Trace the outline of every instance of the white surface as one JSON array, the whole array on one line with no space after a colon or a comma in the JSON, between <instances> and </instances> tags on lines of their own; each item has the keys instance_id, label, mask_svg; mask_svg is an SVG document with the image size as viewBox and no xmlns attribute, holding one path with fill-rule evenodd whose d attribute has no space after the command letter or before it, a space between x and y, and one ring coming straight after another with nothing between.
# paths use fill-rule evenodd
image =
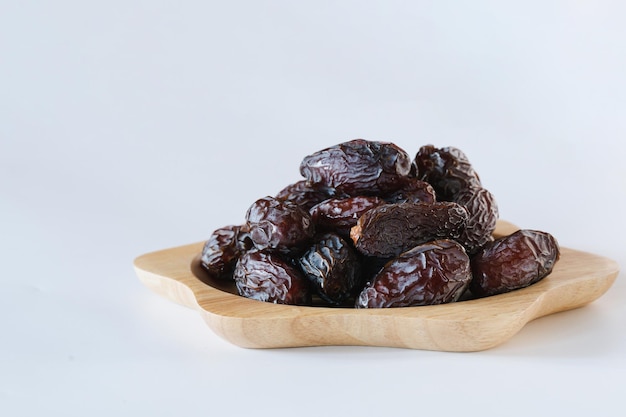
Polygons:
<instances>
[{"instance_id":1,"label":"white surface","mask_svg":"<svg viewBox=\"0 0 626 417\"><path fill-rule=\"evenodd\" d=\"M515 7L494 2L309 2L176 2L161 1L53 2L1 1L0 6L0 414L8 416L215 415L505 415L622 416L626 414L626 318L624 273L606 295L588 307L536 320L506 344L483 353L459 354L379 348L337 347L247 351L222 341L207 328L197 313L157 297L137 281L131 263L139 254L206 239L213 228L241 222L249 203L299 179L299 159L316 150L356 137L393 141L413 154L422 144L453 145L464 150L499 203L502 217L525 227L550 231L566 246L606 255L625 265L626 146L626 31L623 20L626 10L622 2L519 2Z\"/></svg>"}]
</instances>

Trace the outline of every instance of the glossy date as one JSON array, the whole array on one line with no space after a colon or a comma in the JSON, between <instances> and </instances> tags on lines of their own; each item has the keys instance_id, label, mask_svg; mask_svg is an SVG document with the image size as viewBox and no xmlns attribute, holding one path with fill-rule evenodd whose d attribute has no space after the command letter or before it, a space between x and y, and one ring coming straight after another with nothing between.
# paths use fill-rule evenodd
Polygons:
<instances>
[{"instance_id":1,"label":"glossy date","mask_svg":"<svg viewBox=\"0 0 626 417\"><path fill-rule=\"evenodd\" d=\"M208 241L204 244L201 256L201 265L212 277L227 280L232 279L232 272L237 261L242 252L246 250L245 242L246 234L246 230L244 226L236 226L232 225L216 229L211 235Z\"/></svg>"},{"instance_id":2,"label":"glossy date","mask_svg":"<svg viewBox=\"0 0 626 417\"><path fill-rule=\"evenodd\" d=\"M411 170L411 160L406 152L392 143L355 139L316 152L304 158L300 166L300 171L309 183L333 189L340 194L346 194L350 196L367 195L377 195L381 193L388 193L400 188Z\"/></svg>"},{"instance_id":3,"label":"glossy date","mask_svg":"<svg viewBox=\"0 0 626 417\"><path fill-rule=\"evenodd\" d=\"M466 225L468 217L467 211L458 204L450 202L439 202L435 203L410 203L388 204L371 209L359 218L356 226L351 229L350 235L357 249L362 253L369 256L386 257L396 256L405 251L419 244L432 240L444 238L456 239L460 236Z\"/></svg>"},{"instance_id":4,"label":"glossy date","mask_svg":"<svg viewBox=\"0 0 626 417\"><path fill-rule=\"evenodd\" d=\"M310 209L310 214L317 230L322 230L331 231L339 234L343 237L348 238L351 228L356 225L359 218L366 212L375 207L385 204L385 200L378 197L366 196L359 196L340 199L333 198L323 201Z\"/></svg>"},{"instance_id":5,"label":"glossy date","mask_svg":"<svg viewBox=\"0 0 626 417\"><path fill-rule=\"evenodd\" d=\"M416 177L431 184L435 191L439 201L454 201L457 195L462 191L470 188L482 186L478 175L470 163L466 155L460 149L453 147L436 148L432 145L427 145L420 148L413 162Z\"/></svg>"},{"instance_id":6,"label":"glossy date","mask_svg":"<svg viewBox=\"0 0 626 417\"><path fill-rule=\"evenodd\" d=\"M322 299L331 304L336 305L340 304L347 299L352 296L357 286L360 282L360 264L357 254L349 244L336 234L329 233L321 236L316 241L299 259L299 264L304 274L310 281Z\"/></svg>"},{"instance_id":7,"label":"glossy date","mask_svg":"<svg viewBox=\"0 0 626 417\"><path fill-rule=\"evenodd\" d=\"M526 287L541 280L551 272L560 255L560 251L558 243L554 237L548 233L532 230L523 229L488 244L472 258L473 279L470 286L471 292L476 296L481 297L499 294Z\"/></svg>"},{"instance_id":8,"label":"glossy date","mask_svg":"<svg viewBox=\"0 0 626 417\"><path fill-rule=\"evenodd\" d=\"M257 249L273 249L285 252L289 252L306 244L314 235L315 229L309 213L294 203L277 199L273 197L266 197L258 200L249 208L246 214L246 220L250 238Z\"/></svg>"},{"instance_id":9,"label":"glossy date","mask_svg":"<svg viewBox=\"0 0 626 417\"><path fill-rule=\"evenodd\" d=\"M434 188L428 183L413 177L409 177L404 181L402 186L396 191L383 197L387 203L404 203L408 202L415 203L421 202L432 203L436 201L436 194Z\"/></svg>"},{"instance_id":10,"label":"glossy date","mask_svg":"<svg viewBox=\"0 0 626 417\"><path fill-rule=\"evenodd\" d=\"M283 201L288 201L297 205L303 209L308 211L313 206L335 195L335 191L326 187L311 185L306 180L302 180L295 183L288 185L276 194L275 199Z\"/></svg>"},{"instance_id":11,"label":"glossy date","mask_svg":"<svg viewBox=\"0 0 626 417\"><path fill-rule=\"evenodd\" d=\"M202 267L212 276L224 280L234 280L239 294L245 297L274 303L315 305L340 306L353 305L358 308L413 306L453 302L463 298L493 295L530 285L548 275L559 258L558 242L545 232L525 230L495 241L493 235L499 215L498 205L493 195L482 186L479 176L463 152L453 147L421 146L412 162L404 150L392 143L356 139L326 148L305 157L300 164L300 172L304 179L288 184L275 195L258 199L246 211L244 224L216 229L203 246L200 258Z\"/></svg>"},{"instance_id":12,"label":"glossy date","mask_svg":"<svg viewBox=\"0 0 626 417\"><path fill-rule=\"evenodd\" d=\"M233 275L234 280L239 294L247 298L273 303L299 305L311 305L311 290L308 280L302 275L301 271L296 268L280 254L267 251L251 250L242 255L237 262Z\"/></svg>"},{"instance_id":13,"label":"glossy date","mask_svg":"<svg viewBox=\"0 0 626 417\"><path fill-rule=\"evenodd\" d=\"M356 308L381 308L418 306L440 304L457 301L469 285L471 278L470 260L463 247L459 244L451 240L438 240L420 245L402 254L385 265L381 271L374 277L373 282L364 288L358 296L355 304Z\"/></svg>"},{"instance_id":14,"label":"glossy date","mask_svg":"<svg viewBox=\"0 0 626 417\"><path fill-rule=\"evenodd\" d=\"M494 197L489 191L484 188L469 188L458 193L454 201L465 208L468 214L468 218L466 226L457 240L465 247L468 253L472 254L476 252L486 244L493 240L493 236L499 215L498 207Z\"/></svg>"}]
</instances>

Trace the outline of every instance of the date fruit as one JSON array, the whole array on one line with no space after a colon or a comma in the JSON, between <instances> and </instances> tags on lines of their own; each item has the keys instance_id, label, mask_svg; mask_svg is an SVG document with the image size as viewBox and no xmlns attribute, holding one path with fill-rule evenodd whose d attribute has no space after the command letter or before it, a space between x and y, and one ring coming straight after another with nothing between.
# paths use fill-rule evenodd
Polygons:
<instances>
[{"instance_id":1,"label":"date fruit","mask_svg":"<svg viewBox=\"0 0 626 417\"><path fill-rule=\"evenodd\" d=\"M470 255L476 252L487 243L493 240L493 236L499 215L496 201L492 194L487 190L483 188L471 188L461 191L456 197L455 202L463 206L468 213L468 220L465 228L457 240L464 246Z\"/></svg>"},{"instance_id":2,"label":"date fruit","mask_svg":"<svg viewBox=\"0 0 626 417\"><path fill-rule=\"evenodd\" d=\"M299 264L306 277L310 280L320 297L327 302L337 306L354 294L355 288L360 283L360 267L359 260L355 251L349 244L336 234L329 233L321 236L304 254L299 260Z\"/></svg>"},{"instance_id":3,"label":"date fruit","mask_svg":"<svg viewBox=\"0 0 626 417\"><path fill-rule=\"evenodd\" d=\"M211 235L209 239L203 247L201 258L201 264L208 273L213 277L227 280L232 279L232 273L236 263L240 255L244 249L242 241L243 235L242 230L242 226L236 226L232 225L216 229Z\"/></svg>"},{"instance_id":4,"label":"date fruit","mask_svg":"<svg viewBox=\"0 0 626 417\"><path fill-rule=\"evenodd\" d=\"M468 218L468 212L461 206L452 202L436 202L434 203L410 203L388 204L376 207L364 213L359 219L356 226L351 229L350 235L357 249L363 254L382 258L395 256L419 244L432 240L447 238L455 239L460 236L466 225Z\"/></svg>"},{"instance_id":5,"label":"date fruit","mask_svg":"<svg viewBox=\"0 0 626 417\"><path fill-rule=\"evenodd\" d=\"M383 269L375 276L373 282L364 288L358 296L354 305L358 308L379 308L416 306L442 304L457 301L467 288L471 280L470 260L463 247L455 241L444 239L430 242L420 245L402 254L385 265Z\"/></svg>"},{"instance_id":6,"label":"date fruit","mask_svg":"<svg viewBox=\"0 0 626 417\"><path fill-rule=\"evenodd\" d=\"M374 195L391 192L400 188L411 170L411 161L409 155L395 144L384 142L369 141L362 139L355 139L318 151L304 158L300 166L300 171L309 183L334 189L339 193L351 196L366 195Z\"/></svg>"},{"instance_id":7,"label":"date fruit","mask_svg":"<svg viewBox=\"0 0 626 417\"><path fill-rule=\"evenodd\" d=\"M334 194L334 190L322 187L318 187L308 184L306 180L301 180L285 187L274 197L277 199L283 201L289 201L308 211L313 206L327 199L331 198Z\"/></svg>"},{"instance_id":8,"label":"date fruit","mask_svg":"<svg viewBox=\"0 0 626 417\"><path fill-rule=\"evenodd\" d=\"M522 229L508 236L496 240L488 244L472 258L472 265L473 279L470 285L470 290L474 296L482 297L499 294L526 287L539 281L551 272L560 255L560 251L558 243L554 237L548 233L532 230Z\"/></svg>"},{"instance_id":9,"label":"date fruit","mask_svg":"<svg viewBox=\"0 0 626 417\"><path fill-rule=\"evenodd\" d=\"M481 183L478 175L463 152L457 148L451 147L437 148L432 145L427 145L420 148L413 162L415 168L417 178L430 183L435 190L438 201L454 201L456 197L460 192L469 188L481 187Z\"/></svg>"},{"instance_id":10,"label":"date fruit","mask_svg":"<svg viewBox=\"0 0 626 417\"><path fill-rule=\"evenodd\" d=\"M363 196L359 196L342 199L328 199L314 206L310 210L310 214L317 230L324 230L333 231L339 234L343 237L348 238L351 228L356 225L358 220L362 214L375 207L385 204L385 201L377 197Z\"/></svg>"},{"instance_id":11,"label":"date fruit","mask_svg":"<svg viewBox=\"0 0 626 417\"><path fill-rule=\"evenodd\" d=\"M389 195L384 197L385 201L389 203L403 203L407 202L416 203L420 202L431 203L436 202L436 194L432 186L426 182L412 177L408 177L400 189Z\"/></svg>"},{"instance_id":12,"label":"date fruit","mask_svg":"<svg viewBox=\"0 0 626 417\"><path fill-rule=\"evenodd\" d=\"M252 250L242 254L237 263L233 275L238 292L242 296L256 300L280 304L305 305L311 305L311 291L309 282L300 271L278 253L266 251Z\"/></svg>"},{"instance_id":13,"label":"date fruit","mask_svg":"<svg viewBox=\"0 0 626 417\"><path fill-rule=\"evenodd\" d=\"M246 214L246 220L249 231L250 238L257 249L274 249L285 252L289 252L306 244L314 235L315 229L309 213L294 203L287 201L282 201L270 196L257 200L248 210Z\"/></svg>"},{"instance_id":14,"label":"date fruit","mask_svg":"<svg viewBox=\"0 0 626 417\"><path fill-rule=\"evenodd\" d=\"M559 256L558 243L550 234L532 230L523 230L495 241L493 236L499 214L494 196L482 186L480 179L464 152L454 147L421 146L412 161L405 151L393 143L355 139L320 150L303 158L299 167L304 179L287 185L273 197L268 196L255 201L246 212L245 223L240 226L226 226L215 230L203 247L200 259L202 267L213 277L223 280L233 280L241 296L276 303L343 307L348 305L363 308L437 304L497 294L531 285L550 273ZM233 282L221 282L232 287Z\"/></svg>"}]
</instances>

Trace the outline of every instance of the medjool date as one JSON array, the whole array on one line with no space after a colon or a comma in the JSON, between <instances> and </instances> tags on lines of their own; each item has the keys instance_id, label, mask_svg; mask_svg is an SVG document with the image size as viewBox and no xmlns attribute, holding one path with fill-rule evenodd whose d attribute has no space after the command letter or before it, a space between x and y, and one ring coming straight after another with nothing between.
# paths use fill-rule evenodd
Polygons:
<instances>
[{"instance_id":1,"label":"medjool date","mask_svg":"<svg viewBox=\"0 0 626 417\"><path fill-rule=\"evenodd\" d=\"M319 186L311 185L305 180L301 180L285 187L280 192L276 194L275 198L282 201L289 201L299 206L305 210L308 210L315 205L331 197L335 194L335 191L331 189Z\"/></svg>"},{"instance_id":2,"label":"medjool date","mask_svg":"<svg viewBox=\"0 0 626 417\"><path fill-rule=\"evenodd\" d=\"M376 308L399 307L430 305L446 303L457 301L469 285L471 278L470 260L463 247L455 241L445 239L430 242L420 245L402 254L385 265L383 269L375 276L373 282L364 288L357 297L355 308Z\"/></svg>"},{"instance_id":3,"label":"medjool date","mask_svg":"<svg viewBox=\"0 0 626 417\"><path fill-rule=\"evenodd\" d=\"M372 208L385 204L385 201L377 197L363 196L359 196L342 199L328 199L312 207L310 210L311 217L317 229L322 229L332 231L339 234L348 239L351 227L355 226L360 216L364 213Z\"/></svg>"},{"instance_id":4,"label":"medjool date","mask_svg":"<svg viewBox=\"0 0 626 417\"><path fill-rule=\"evenodd\" d=\"M436 148L432 145L422 146L412 162L406 152L392 143L355 139L319 151L305 157L299 166L304 179L286 186L273 197L264 197L254 202L246 212L244 225L228 226L215 230L203 247L200 258L202 267L214 278L206 281L230 289L235 285L242 296L276 303L368 307L380 307L431 304L456 301L469 285L462 300L505 292L532 284L550 273L559 256L558 244L552 235L527 229L495 242L493 237L499 213L494 196L482 186L478 175L463 152L453 147ZM467 268L475 273L471 283L467 285Z\"/></svg>"},{"instance_id":5,"label":"medjool date","mask_svg":"<svg viewBox=\"0 0 626 417\"><path fill-rule=\"evenodd\" d=\"M483 188L472 188L461 191L456 197L455 202L463 206L468 211L468 220L465 228L457 240L465 247L469 254L473 254L488 242L493 240L493 233L496 227L498 216L498 208L494 196L487 190Z\"/></svg>"},{"instance_id":6,"label":"medjool date","mask_svg":"<svg viewBox=\"0 0 626 417\"><path fill-rule=\"evenodd\" d=\"M268 251L251 250L243 254L237 262L233 275L239 295L256 300L281 304L311 305L311 291L309 281L289 261L283 258L281 254Z\"/></svg>"},{"instance_id":7,"label":"medjool date","mask_svg":"<svg viewBox=\"0 0 626 417\"><path fill-rule=\"evenodd\" d=\"M310 184L315 184L334 189L338 192L351 196L366 195L377 195L381 193L388 193L398 189L402 186L404 178L408 176L411 168L411 160L406 152L392 143L384 142L369 141L362 139L355 139L316 152L304 158L300 166L300 171Z\"/></svg>"},{"instance_id":8,"label":"medjool date","mask_svg":"<svg viewBox=\"0 0 626 417\"><path fill-rule=\"evenodd\" d=\"M420 148L413 162L415 169L417 178L431 184L435 190L438 201L454 201L458 193L469 188L482 186L478 175L470 163L466 155L459 149L452 147L437 148L432 145L427 145Z\"/></svg>"},{"instance_id":9,"label":"medjool date","mask_svg":"<svg viewBox=\"0 0 626 417\"><path fill-rule=\"evenodd\" d=\"M532 230L522 229L508 236L496 240L488 244L472 258L472 267L473 277L470 287L472 294L479 297L499 294L526 287L541 280L551 272L560 255L560 251L557 240L548 233Z\"/></svg>"},{"instance_id":10,"label":"medjool date","mask_svg":"<svg viewBox=\"0 0 626 417\"><path fill-rule=\"evenodd\" d=\"M468 216L467 211L461 206L452 202L437 202L435 203L410 203L388 204L376 207L363 214L351 231L350 235L357 249L362 253L369 256L383 257L389 257L397 255L419 244L432 240L446 238L455 239L460 236L467 222Z\"/></svg>"},{"instance_id":11,"label":"medjool date","mask_svg":"<svg viewBox=\"0 0 626 417\"><path fill-rule=\"evenodd\" d=\"M309 214L294 203L287 201L282 201L272 197L265 197L256 201L247 211L246 218L250 238L257 249L274 249L285 252L293 251L306 244L314 235L315 231L313 223Z\"/></svg>"},{"instance_id":12,"label":"medjool date","mask_svg":"<svg viewBox=\"0 0 626 417\"><path fill-rule=\"evenodd\" d=\"M232 279L232 273L238 258L244 249L240 240L242 233L242 226L229 225L215 230L205 244L202 251L201 258L201 264L208 273L215 278L224 279Z\"/></svg>"},{"instance_id":13,"label":"medjool date","mask_svg":"<svg viewBox=\"0 0 626 417\"><path fill-rule=\"evenodd\" d=\"M416 203L420 202L431 203L436 201L436 194L432 186L426 182L412 177L408 177L400 189L391 194L384 197L385 201L388 203L403 203L407 202Z\"/></svg>"},{"instance_id":14,"label":"medjool date","mask_svg":"<svg viewBox=\"0 0 626 417\"><path fill-rule=\"evenodd\" d=\"M304 254L299 260L299 264L304 274L311 282L322 299L334 305L340 304L353 294L356 286L360 283L360 267L357 255L350 245L337 235L329 233L320 237Z\"/></svg>"}]
</instances>

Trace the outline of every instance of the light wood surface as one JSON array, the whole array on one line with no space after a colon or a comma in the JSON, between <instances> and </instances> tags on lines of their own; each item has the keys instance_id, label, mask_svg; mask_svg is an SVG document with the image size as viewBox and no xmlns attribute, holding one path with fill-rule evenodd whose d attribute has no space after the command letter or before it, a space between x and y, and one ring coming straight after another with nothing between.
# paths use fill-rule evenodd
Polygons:
<instances>
[{"instance_id":1,"label":"light wood surface","mask_svg":"<svg viewBox=\"0 0 626 417\"><path fill-rule=\"evenodd\" d=\"M368 345L446 351L476 351L488 349L509 340L527 323L542 316L583 306L595 300L607 291L617 277L619 267L615 261L604 257L567 248L561 248L561 258L550 275L532 286L505 294L443 305L384 309L363 309L289 306L250 300L207 284L198 278L191 265L201 251L203 242L193 244L149 253L136 258L134 264L137 275L147 287L175 302L197 309L210 328L217 334L233 344L248 348L274 348L331 345ZM517 230L516 226L500 220L495 235L505 235Z\"/></svg>"}]
</instances>

